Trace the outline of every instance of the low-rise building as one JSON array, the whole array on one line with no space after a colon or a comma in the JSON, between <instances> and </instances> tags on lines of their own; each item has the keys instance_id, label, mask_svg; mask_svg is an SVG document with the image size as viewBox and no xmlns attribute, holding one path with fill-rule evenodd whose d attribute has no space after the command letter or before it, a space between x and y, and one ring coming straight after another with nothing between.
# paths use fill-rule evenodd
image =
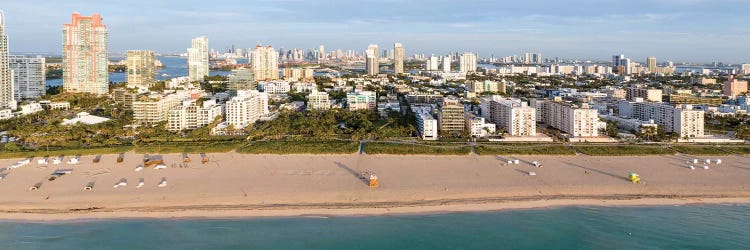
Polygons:
<instances>
[{"instance_id":1,"label":"low-rise building","mask_svg":"<svg viewBox=\"0 0 750 250\"><path fill-rule=\"evenodd\" d=\"M370 91L361 91L359 92L353 92L347 93L347 105L349 109L353 111L356 110L364 110L377 111L377 93Z\"/></svg>"},{"instance_id":2,"label":"low-rise building","mask_svg":"<svg viewBox=\"0 0 750 250\"><path fill-rule=\"evenodd\" d=\"M178 94L170 94L172 95L161 96L163 95L142 96L139 100L132 103L133 117L135 123L143 125L154 125L160 122L167 120L169 111L178 106L185 100L189 99L190 96Z\"/></svg>"},{"instance_id":3,"label":"low-rise building","mask_svg":"<svg viewBox=\"0 0 750 250\"><path fill-rule=\"evenodd\" d=\"M662 90L658 89L652 89L636 87L630 87L632 88L627 88L626 93L626 99L632 101L633 101L637 98L642 98L647 101L656 102L662 102Z\"/></svg>"},{"instance_id":4,"label":"low-rise building","mask_svg":"<svg viewBox=\"0 0 750 250\"><path fill-rule=\"evenodd\" d=\"M487 123L484 117L477 116L467 111L465 116L466 130L470 132L470 136L478 138L483 138L495 133L496 131L496 125L492 123Z\"/></svg>"},{"instance_id":5,"label":"low-rise building","mask_svg":"<svg viewBox=\"0 0 750 250\"><path fill-rule=\"evenodd\" d=\"M326 92L320 92L316 90L314 90L311 94L307 96L308 100L307 105L307 109L310 110L327 110L331 108L331 101L329 98L329 94Z\"/></svg>"},{"instance_id":6,"label":"low-rise building","mask_svg":"<svg viewBox=\"0 0 750 250\"><path fill-rule=\"evenodd\" d=\"M640 99L635 102L622 102L617 105L620 107L620 116L626 118L633 118L645 121L653 120L655 123L664 128L665 132L675 133L679 134L679 138L689 138L704 137L705 112L701 110L694 110L692 105L679 105L675 106L664 103L645 102Z\"/></svg>"},{"instance_id":7,"label":"low-rise building","mask_svg":"<svg viewBox=\"0 0 750 250\"><path fill-rule=\"evenodd\" d=\"M433 117L431 113L431 109L426 107L417 107L412 110L416 117L417 125L417 129L420 137L424 140L436 140L439 138L438 133L438 121Z\"/></svg>"},{"instance_id":8,"label":"low-rise building","mask_svg":"<svg viewBox=\"0 0 750 250\"><path fill-rule=\"evenodd\" d=\"M218 117L223 116L223 105L217 104L215 100L206 100L200 105L197 104L195 100L190 100L186 101L183 101L182 105L170 110L168 114L167 130L175 132L185 130L190 130L195 129L209 125Z\"/></svg>"},{"instance_id":9,"label":"low-rise building","mask_svg":"<svg viewBox=\"0 0 750 250\"><path fill-rule=\"evenodd\" d=\"M237 96L233 98L226 103L226 118L227 124L237 129L244 128L254 123L264 116L269 114L268 103L269 98L267 93L262 93L254 90L248 91L239 90Z\"/></svg>"}]
</instances>

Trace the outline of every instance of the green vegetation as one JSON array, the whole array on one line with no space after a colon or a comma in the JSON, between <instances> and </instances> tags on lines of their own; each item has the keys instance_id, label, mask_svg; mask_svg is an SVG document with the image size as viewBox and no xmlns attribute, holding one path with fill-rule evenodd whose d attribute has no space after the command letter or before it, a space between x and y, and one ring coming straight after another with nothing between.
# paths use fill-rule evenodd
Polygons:
<instances>
[{"instance_id":1,"label":"green vegetation","mask_svg":"<svg viewBox=\"0 0 750 250\"><path fill-rule=\"evenodd\" d=\"M476 152L481 155L575 155L575 151L569 147L564 145L558 145L554 144L548 145L524 144L515 144L497 145L488 144L484 145L476 146Z\"/></svg>"},{"instance_id":2,"label":"green vegetation","mask_svg":"<svg viewBox=\"0 0 750 250\"><path fill-rule=\"evenodd\" d=\"M467 146L430 146L415 144L392 143L382 142L369 142L365 144L365 152L368 154L384 154L407 155L466 155L470 153L471 149Z\"/></svg>"},{"instance_id":3,"label":"green vegetation","mask_svg":"<svg viewBox=\"0 0 750 250\"><path fill-rule=\"evenodd\" d=\"M258 141L247 144L238 149L237 152L247 154L353 154L358 150L359 142L343 141L329 140L331 141Z\"/></svg>"},{"instance_id":4,"label":"green vegetation","mask_svg":"<svg viewBox=\"0 0 750 250\"><path fill-rule=\"evenodd\" d=\"M720 147L708 145L682 145L678 146L674 146L671 148L682 154L695 155L727 155L734 154L736 153L730 150L734 147Z\"/></svg>"},{"instance_id":5,"label":"green vegetation","mask_svg":"<svg viewBox=\"0 0 750 250\"><path fill-rule=\"evenodd\" d=\"M157 153L161 154L174 153L219 153L230 152L242 146L245 143L229 141L225 142L217 141L219 142L186 142L156 143L134 147L136 153Z\"/></svg>"},{"instance_id":6,"label":"green vegetation","mask_svg":"<svg viewBox=\"0 0 750 250\"><path fill-rule=\"evenodd\" d=\"M594 156L617 156L640 155L664 155L673 154L677 152L667 147L659 146L637 145L598 145L596 146L575 146L575 149L579 152L583 154Z\"/></svg>"},{"instance_id":7,"label":"green vegetation","mask_svg":"<svg viewBox=\"0 0 750 250\"><path fill-rule=\"evenodd\" d=\"M51 148L47 150L34 150L12 151L0 151L0 159L21 158L37 157L52 156L58 156L65 155L63 156L86 155L111 154L116 154L130 151L134 148L131 146L117 146L115 147L85 148L71 149Z\"/></svg>"}]
</instances>

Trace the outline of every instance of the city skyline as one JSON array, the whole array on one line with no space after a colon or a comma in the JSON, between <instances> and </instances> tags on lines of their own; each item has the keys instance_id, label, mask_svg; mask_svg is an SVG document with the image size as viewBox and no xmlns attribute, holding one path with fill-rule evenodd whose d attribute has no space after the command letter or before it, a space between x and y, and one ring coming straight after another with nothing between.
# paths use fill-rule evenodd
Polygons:
<instances>
[{"instance_id":1,"label":"city skyline","mask_svg":"<svg viewBox=\"0 0 750 250\"><path fill-rule=\"evenodd\" d=\"M203 6L192 0L176 5L165 3L149 3L150 8L140 8L143 4L121 1L94 3L44 2L45 8L38 8L39 1L10 1L4 4L11 53L42 53L59 51L60 37L59 29L73 11L86 15L101 13L110 30L110 53L123 53L128 50L153 50L162 53L183 53L191 38L204 35L210 38L216 50L234 45L250 48L258 44L270 44L277 48L315 48L321 44L329 48L364 50L369 43L387 47L395 42L403 43L410 53L441 54L466 51L477 52L481 57L513 55L529 51L560 58L605 60L612 54L624 53L638 61L644 61L649 56L656 56L660 61L741 63L749 61L739 50L746 49L746 42L750 37L750 30L744 27L747 0L689 1L665 0L627 2L578 0L562 2L502 3L479 1L457 4L447 1L440 1L399 3L395 1L329 1L322 3L291 0L281 1L228 1L198 10L190 6Z\"/></svg>"}]
</instances>

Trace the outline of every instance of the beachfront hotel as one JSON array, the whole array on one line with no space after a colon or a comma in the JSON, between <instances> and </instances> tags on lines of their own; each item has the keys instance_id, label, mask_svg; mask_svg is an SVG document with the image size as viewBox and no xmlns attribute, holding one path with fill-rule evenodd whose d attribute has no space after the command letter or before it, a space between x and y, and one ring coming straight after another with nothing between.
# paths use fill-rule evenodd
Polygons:
<instances>
[{"instance_id":1,"label":"beachfront hotel","mask_svg":"<svg viewBox=\"0 0 750 250\"><path fill-rule=\"evenodd\" d=\"M147 125L153 125L163 121L166 121L170 110L171 110L180 105L185 100L189 100L189 95L181 94L170 94L172 95L161 96L163 95L142 96L140 100L132 102L133 118L136 124Z\"/></svg>"},{"instance_id":2,"label":"beachfront hotel","mask_svg":"<svg viewBox=\"0 0 750 250\"><path fill-rule=\"evenodd\" d=\"M146 87L152 87L156 82L155 76L156 74L156 55L154 51L136 50L126 51L127 80L129 88Z\"/></svg>"},{"instance_id":3,"label":"beachfront hotel","mask_svg":"<svg viewBox=\"0 0 750 250\"><path fill-rule=\"evenodd\" d=\"M692 105L680 105L674 106L670 104L650 102L645 102L640 98L633 102L629 102L623 101L618 104L620 117L640 119L642 121L648 121L652 120L659 126L664 128L665 132L670 132L677 133L680 138L697 138L704 137L705 116L705 112L701 110L694 110Z\"/></svg>"},{"instance_id":4,"label":"beachfront hotel","mask_svg":"<svg viewBox=\"0 0 750 250\"><path fill-rule=\"evenodd\" d=\"M453 135L461 135L465 130L465 124L464 109L463 105L457 99L453 98L445 98L438 108L438 120L439 128L440 132Z\"/></svg>"},{"instance_id":5,"label":"beachfront hotel","mask_svg":"<svg viewBox=\"0 0 750 250\"><path fill-rule=\"evenodd\" d=\"M108 66L108 32L107 27L103 24L101 16L98 13L91 16L82 16L78 13L73 13L71 23L63 25L63 86L65 91L76 93L81 92L102 95L108 94L109 89Z\"/></svg>"},{"instance_id":6,"label":"beachfront hotel","mask_svg":"<svg viewBox=\"0 0 750 250\"><path fill-rule=\"evenodd\" d=\"M494 94L493 96L481 98L480 103L482 116L489 122L495 124L499 129L503 129L509 136L536 136L536 124L537 118L536 109L529 106L526 102L519 99L508 99Z\"/></svg>"},{"instance_id":7,"label":"beachfront hotel","mask_svg":"<svg viewBox=\"0 0 750 250\"><path fill-rule=\"evenodd\" d=\"M33 57L19 56L13 55L15 56L9 56L9 62L12 73L13 71L14 96L16 100L29 99L36 99L46 94L46 81L45 73L46 69L45 62L45 58L40 56Z\"/></svg>"},{"instance_id":8,"label":"beachfront hotel","mask_svg":"<svg viewBox=\"0 0 750 250\"><path fill-rule=\"evenodd\" d=\"M275 80L279 79L278 58L279 54L272 46L268 46L264 47L259 44L252 53L252 61L251 63L254 75L256 80Z\"/></svg>"},{"instance_id":9,"label":"beachfront hotel","mask_svg":"<svg viewBox=\"0 0 750 250\"><path fill-rule=\"evenodd\" d=\"M206 100L199 106L194 99L188 101L183 101L182 105L170 110L168 114L167 124L167 128L169 131L176 132L184 130L190 130L200 128L211 124L217 117L221 117L223 114L223 106L216 103L216 100Z\"/></svg>"},{"instance_id":10,"label":"beachfront hotel","mask_svg":"<svg viewBox=\"0 0 750 250\"><path fill-rule=\"evenodd\" d=\"M205 35L197 38L192 39L191 43L192 47L187 49L188 55L188 76L191 82L202 81L205 77L209 75L210 71L209 66L209 50L208 39Z\"/></svg>"},{"instance_id":11,"label":"beachfront hotel","mask_svg":"<svg viewBox=\"0 0 750 250\"><path fill-rule=\"evenodd\" d=\"M549 126L557 129L574 137L595 137L599 136L599 129L602 125L599 119L597 110L589 108L587 103L581 104L581 106L577 106L570 103L563 102L559 99L555 100L544 101L541 108L542 112L542 122Z\"/></svg>"},{"instance_id":12,"label":"beachfront hotel","mask_svg":"<svg viewBox=\"0 0 750 250\"><path fill-rule=\"evenodd\" d=\"M236 129L244 128L254 123L264 116L269 114L268 103L269 98L267 93L263 93L256 90L251 90L247 91L243 90L239 90L237 96L226 102L225 106L226 110L226 122Z\"/></svg>"}]
</instances>

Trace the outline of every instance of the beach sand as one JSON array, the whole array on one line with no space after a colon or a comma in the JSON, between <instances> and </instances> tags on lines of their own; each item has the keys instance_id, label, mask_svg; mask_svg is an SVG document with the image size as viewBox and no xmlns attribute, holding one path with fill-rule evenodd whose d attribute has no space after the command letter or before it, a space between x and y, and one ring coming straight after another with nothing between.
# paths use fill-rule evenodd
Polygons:
<instances>
[{"instance_id":1,"label":"beach sand","mask_svg":"<svg viewBox=\"0 0 750 250\"><path fill-rule=\"evenodd\" d=\"M35 157L29 165L0 172L6 175L0 183L0 219L21 220L56 220L110 218L151 218L291 216L369 215L477 211L574 205L630 206L635 205L677 205L711 203L750 203L750 158L742 156L696 157L683 155L663 156L594 157L588 156L408 156L374 155L246 155L234 153L211 153L209 163L201 164L199 154L190 154L192 162L181 168L182 154L160 155L168 167L160 170L148 168L136 173L135 168L142 163L143 154L126 153L124 163L116 163L117 155L104 155L99 163L92 163L93 156L82 156L80 164L67 165L68 157L59 165L38 166ZM710 170L699 168L705 164L695 164L696 170L687 169L688 163L691 159L722 158L722 165L710 164ZM358 176L363 171L374 171L379 178L380 188L369 188ZM47 180L56 169L73 169L72 173L51 181ZM626 178L630 171L640 174L645 184L632 184ZM7 167L20 160L0 160L0 168ZM122 179L127 179L127 186L112 188ZM506 164L508 159L520 159L520 165ZM540 161L544 168L531 167L531 161ZM162 178L167 180L167 187L156 187ZM35 183L43 184L38 190L28 190ZM93 190L82 190L90 182L94 183ZM142 177L144 181L144 187L135 187ZM529 171L537 172L537 176L528 176Z\"/></svg>"}]
</instances>

